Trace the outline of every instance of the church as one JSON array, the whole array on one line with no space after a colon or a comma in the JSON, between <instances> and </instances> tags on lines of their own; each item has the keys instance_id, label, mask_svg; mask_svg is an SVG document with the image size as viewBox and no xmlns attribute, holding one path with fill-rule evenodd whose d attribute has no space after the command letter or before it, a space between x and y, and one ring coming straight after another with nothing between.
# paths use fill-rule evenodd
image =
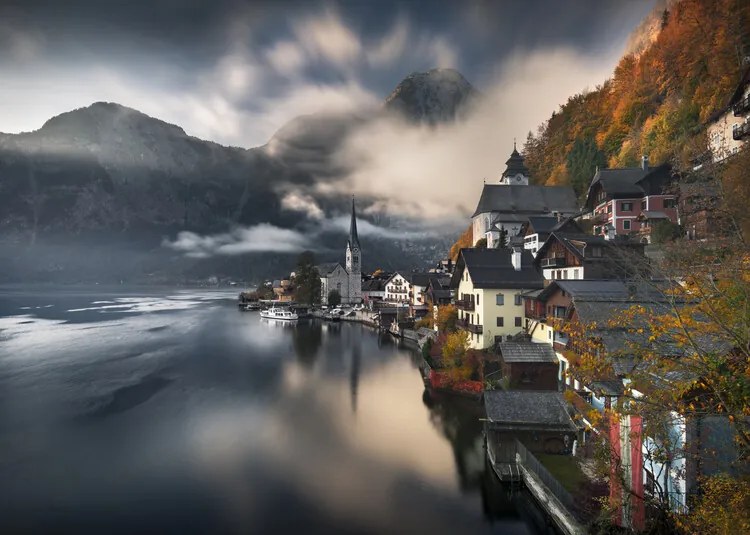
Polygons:
<instances>
[{"instance_id":1,"label":"church","mask_svg":"<svg viewBox=\"0 0 750 535\"><path fill-rule=\"evenodd\" d=\"M578 204L573 188L569 186L547 186L530 184L530 174L523 157L517 150L514 142L513 150L506 164L506 169L502 174L498 183L492 184L485 183L476 209L472 217L472 244L485 237L489 248L497 247L496 242L503 231L510 237L516 236L524 223L529 222L529 217L540 216L554 216L562 219L579 212Z\"/></svg>"},{"instance_id":2,"label":"church","mask_svg":"<svg viewBox=\"0 0 750 535\"><path fill-rule=\"evenodd\" d=\"M349 234L346 247L345 266L337 262L322 264L317 267L321 282L321 304L328 304L328 294L335 289L341 295L341 304L357 304L362 302L361 262L362 258L360 245L358 237L354 199L352 199L351 218Z\"/></svg>"}]
</instances>

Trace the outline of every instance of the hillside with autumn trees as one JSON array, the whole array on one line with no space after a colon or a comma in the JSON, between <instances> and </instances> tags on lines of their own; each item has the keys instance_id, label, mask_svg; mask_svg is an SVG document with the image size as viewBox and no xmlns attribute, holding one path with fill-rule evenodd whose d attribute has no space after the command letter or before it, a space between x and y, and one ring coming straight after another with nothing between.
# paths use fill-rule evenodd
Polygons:
<instances>
[{"instance_id":1,"label":"hillside with autumn trees","mask_svg":"<svg viewBox=\"0 0 750 535\"><path fill-rule=\"evenodd\" d=\"M612 77L595 89L571 96L534 134L530 132L524 146L526 163L536 181L550 185L572 185L579 196L584 194L597 167L637 166L642 154L649 155L652 165L670 161L679 164L698 154L705 145L703 126L713 114L724 107L739 81L746 56L750 56L750 3L745 0L681 0L672 3L659 14L658 29L650 45L621 59Z\"/></svg>"}]
</instances>

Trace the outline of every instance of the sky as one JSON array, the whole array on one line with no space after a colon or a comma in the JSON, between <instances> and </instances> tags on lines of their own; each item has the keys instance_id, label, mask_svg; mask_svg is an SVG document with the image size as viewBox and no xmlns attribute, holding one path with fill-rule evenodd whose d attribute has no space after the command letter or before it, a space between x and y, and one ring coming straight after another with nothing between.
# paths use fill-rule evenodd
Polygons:
<instances>
[{"instance_id":1,"label":"sky","mask_svg":"<svg viewBox=\"0 0 750 535\"><path fill-rule=\"evenodd\" d=\"M11 133L35 130L54 115L100 101L114 101L183 127L189 134L228 145L251 147L264 145L279 128L298 115L324 111L356 111L377 107L407 73L438 67L455 67L494 104L492 120L505 145L533 130L573 93L596 86L609 76L625 48L628 36L653 6L654 0L496 1L355 0L334 2L279 0L271 2L161 0L137 1L109 0L0 0L0 131Z\"/></svg>"}]
</instances>

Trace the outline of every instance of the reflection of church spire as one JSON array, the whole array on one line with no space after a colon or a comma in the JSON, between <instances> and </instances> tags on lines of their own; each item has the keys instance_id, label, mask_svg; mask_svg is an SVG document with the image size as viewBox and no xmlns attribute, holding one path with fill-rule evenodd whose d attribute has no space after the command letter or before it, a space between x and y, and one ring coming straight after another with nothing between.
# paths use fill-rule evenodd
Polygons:
<instances>
[{"instance_id":1,"label":"reflection of church spire","mask_svg":"<svg viewBox=\"0 0 750 535\"><path fill-rule=\"evenodd\" d=\"M355 247L359 249L360 247L358 236L356 220L356 216L354 196L352 196L352 204L351 217L349 238L347 244L350 249Z\"/></svg>"},{"instance_id":2,"label":"reflection of church spire","mask_svg":"<svg viewBox=\"0 0 750 535\"><path fill-rule=\"evenodd\" d=\"M361 358L361 341L358 343L353 344L350 378L350 388L352 412L356 414L357 406L357 400Z\"/></svg>"}]
</instances>

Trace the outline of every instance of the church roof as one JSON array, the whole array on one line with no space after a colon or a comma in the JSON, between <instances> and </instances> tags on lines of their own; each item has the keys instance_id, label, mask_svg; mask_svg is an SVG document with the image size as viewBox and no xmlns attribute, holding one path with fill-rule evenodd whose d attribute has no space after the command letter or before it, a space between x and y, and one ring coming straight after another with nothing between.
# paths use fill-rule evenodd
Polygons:
<instances>
[{"instance_id":1,"label":"church roof","mask_svg":"<svg viewBox=\"0 0 750 535\"><path fill-rule=\"evenodd\" d=\"M542 215L549 214L555 211L563 213L574 213L578 211L578 205L574 191L570 186L511 185L495 184L485 184L477 207L472 217L483 213L496 212L513 214Z\"/></svg>"},{"instance_id":2,"label":"church roof","mask_svg":"<svg viewBox=\"0 0 750 535\"><path fill-rule=\"evenodd\" d=\"M361 248L359 242L357 228L356 218L355 203L354 198L352 198L352 204L351 217L349 238L347 244L349 248Z\"/></svg>"},{"instance_id":3,"label":"church roof","mask_svg":"<svg viewBox=\"0 0 750 535\"><path fill-rule=\"evenodd\" d=\"M510 157L506 162L506 169L501 176L506 177L512 177L518 174L529 176L529 170L525 165L523 156L517 151L514 141L514 147Z\"/></svg>"},{"instance_id":4,"label":"church roof","mask_svg":"<svg viewBox=\"0 0 750 535\"><path fill-rule=\"evenodd\" d=\"M329 274L336 270L337 267L341 264L337 262L333 262L331 263L325 263L319 264L316 268L321 276L324 276Z\"/></svg>"}]
</instances>

